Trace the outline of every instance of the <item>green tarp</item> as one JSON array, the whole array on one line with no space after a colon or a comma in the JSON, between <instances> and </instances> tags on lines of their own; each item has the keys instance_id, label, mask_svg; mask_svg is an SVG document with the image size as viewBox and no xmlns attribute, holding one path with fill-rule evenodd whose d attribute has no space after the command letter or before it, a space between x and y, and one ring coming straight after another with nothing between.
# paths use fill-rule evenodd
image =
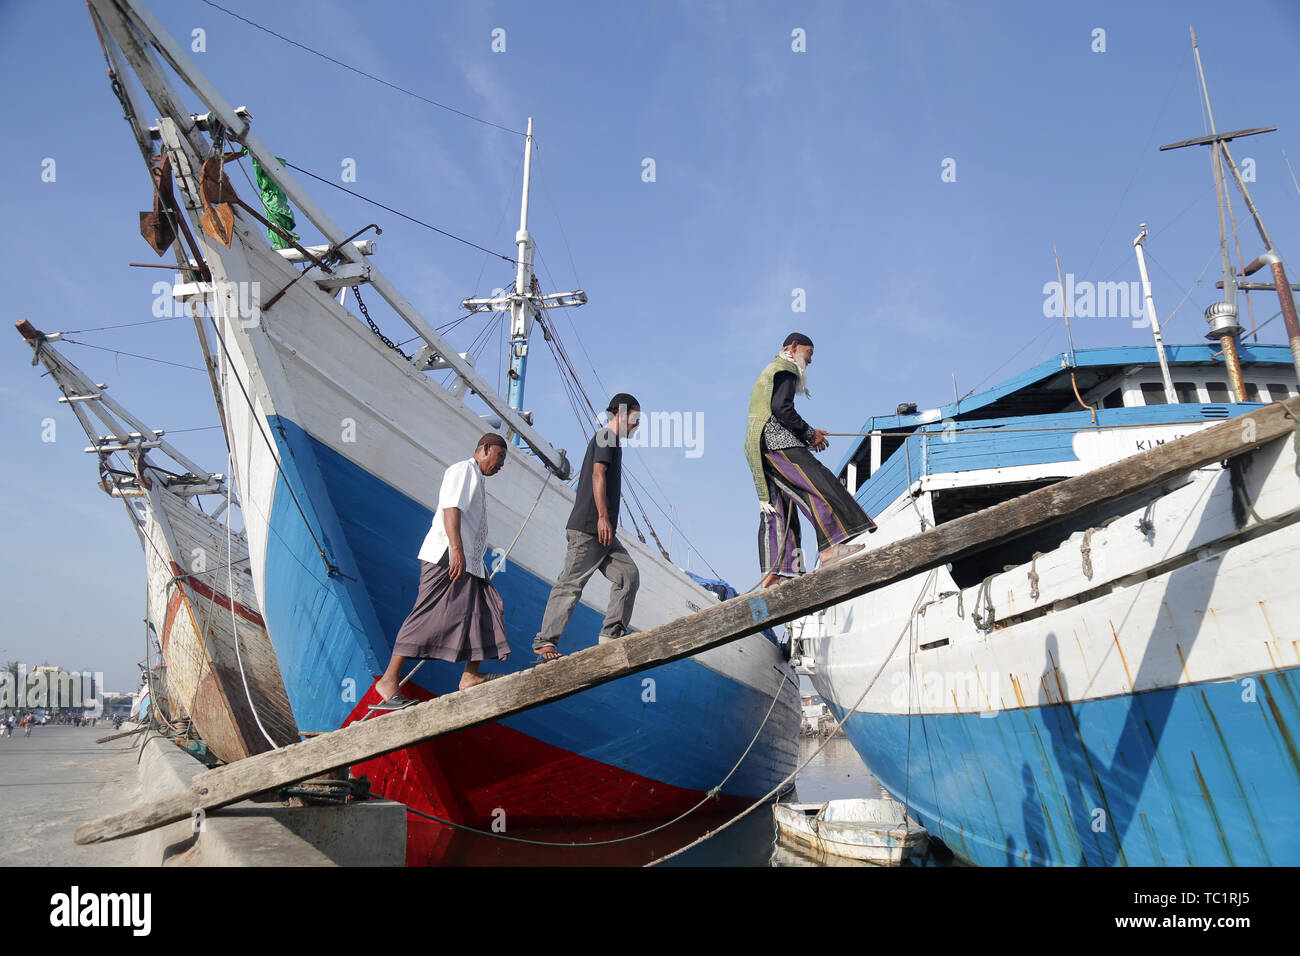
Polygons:
<instances>
[{"instance_id":1,"label":"green tarp","mask_svg":"<svg viewBox=\"0 0 1300 956\"><path fill-rule=\"evenodd\" d=\"M299 236L293 233L295 219L285 194L265 172L254 157L252 162L261 199L267 219L293 237L294 241L299 241ZM273 230L268 230L268 236L274 249L290 248L290 243ZM278 157L282 164L286 161Z\"/></svg>"}]
</instances>

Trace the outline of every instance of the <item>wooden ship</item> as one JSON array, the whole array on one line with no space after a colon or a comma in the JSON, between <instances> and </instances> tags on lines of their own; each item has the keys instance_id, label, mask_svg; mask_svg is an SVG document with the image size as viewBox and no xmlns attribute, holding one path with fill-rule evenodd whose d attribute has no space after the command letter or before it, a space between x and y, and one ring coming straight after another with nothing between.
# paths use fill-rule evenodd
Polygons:
<instances>
[{"instance_id":1,"label":"wooden ship","mask_svg":"<svg viewBox=\"0 0 1300 956\"><path fill-rule=\"evenodd\" d=\"M161 650L165 667L168 710L160 714L155 693L155 715L173 725L187 719L215 757L228 763L299 740L277 661L252 587L246 539L220 518L231 506L234 492L223 475L207 472L107 394L106 386L95 383L56 349L58 334L44 335L24 319L17 328L61 393L59 401L72 411L91 443L85 450L96 457L100 488L122 502L145 555L149 627ZM211 511L202 510L201 499L214 503Z\"/></svg>"}]
</instances>

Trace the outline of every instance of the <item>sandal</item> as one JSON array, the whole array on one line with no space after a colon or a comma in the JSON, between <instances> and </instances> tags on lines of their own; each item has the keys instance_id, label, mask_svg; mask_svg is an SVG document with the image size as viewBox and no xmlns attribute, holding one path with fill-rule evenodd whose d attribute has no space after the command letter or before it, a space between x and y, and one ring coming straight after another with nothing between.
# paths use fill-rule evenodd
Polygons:
<instances>
[{"instance_id":1,"label":"sandal","mask_svg":"<svg viewBox=\"0 0 1300 956\"><path fill-rule=\"evenodd\" d=\"M534 665L544 663L561 658L563 654L559 652L556 646L552 644L544 644L537 648L534 648L536 655Z\"/></svg>"},{"instance_id":2,"label":"sandal","mask_svg":"<svg viewBox=\"0 0 1300 956\"><path fill-rule=\"evenodd\" d=\"M388 712L402 709L418 704L418 700L406 698L399 692L373 705L370 705L368 709L372 711Z\"/></svg>"}]
</instances>

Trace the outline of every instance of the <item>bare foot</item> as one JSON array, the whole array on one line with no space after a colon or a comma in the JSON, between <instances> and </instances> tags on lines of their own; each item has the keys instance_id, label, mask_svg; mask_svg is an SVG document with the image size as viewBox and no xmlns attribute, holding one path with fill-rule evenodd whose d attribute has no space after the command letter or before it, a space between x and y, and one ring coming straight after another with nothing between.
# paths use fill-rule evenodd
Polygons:
<instances>
[{"instance_id":1,"label":"bare foot","mask_svg":"<svg viewBox=\"0 0 1300 956\"><path fill-rule=\"evenodd\" d=\"M763 577L758 586L758 589L765 589L771 587L780 581L780 575L773 573L769 573Z\"/></svg>"},{"instance_id":2,"label":"bare foot","mask_svg":"<svg viewBox=\"0 0 1300 956\"><path fill-rule=\"evenodd\" d=\"M382 677L375 685L376 692L379 694L381 700L386 700L398 692L399 688L398 680L394 679L386 680Z\"/></svg>"},{"instance_id":3,"label":"bare foot","mask_svg":"<svg viewBox=\"0 0 1300 956\"><path fill-rule=\"evenodd\" d=\"M826 565L863 550L866 545L860 544L853 545L845 544L839 544L819 554L819 565Z\"/></svg>"},{"instance_id":4,"label":"bare foot","mask_svg":"<svg viewBox=\"0 0 1300 956\"><path fill-rule=\"evenodd\" d=\"M487 678L483 675L478 673L473 673L466 671L462 676L459 683L459 690L464 690L481 683Z\"/></svg>"}]
</instances>

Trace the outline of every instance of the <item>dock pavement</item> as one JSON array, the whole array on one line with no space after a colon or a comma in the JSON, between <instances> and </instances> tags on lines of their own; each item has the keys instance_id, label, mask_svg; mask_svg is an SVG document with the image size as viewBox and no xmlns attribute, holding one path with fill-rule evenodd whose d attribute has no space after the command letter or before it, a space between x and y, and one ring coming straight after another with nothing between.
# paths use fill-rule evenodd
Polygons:
<instances>
[{"instance_id":1,"label":"dock pavement","mask_svg":"<svg viewBox=\"0 0 1300 956\"><path fill-rule=\"evenodd\" d=\"M30 736L24 736L21 728L15 728L13 736L0 737L0 866L129 866L137 864L138 838L130 838L94 845L78 846L72 838L77 826L96 816L128 808L139 799L137 761L140 734L96 745L96 739L114 733L111 722L95 726L44 725L33 728Z\"/></svg>"}]
</instances>

